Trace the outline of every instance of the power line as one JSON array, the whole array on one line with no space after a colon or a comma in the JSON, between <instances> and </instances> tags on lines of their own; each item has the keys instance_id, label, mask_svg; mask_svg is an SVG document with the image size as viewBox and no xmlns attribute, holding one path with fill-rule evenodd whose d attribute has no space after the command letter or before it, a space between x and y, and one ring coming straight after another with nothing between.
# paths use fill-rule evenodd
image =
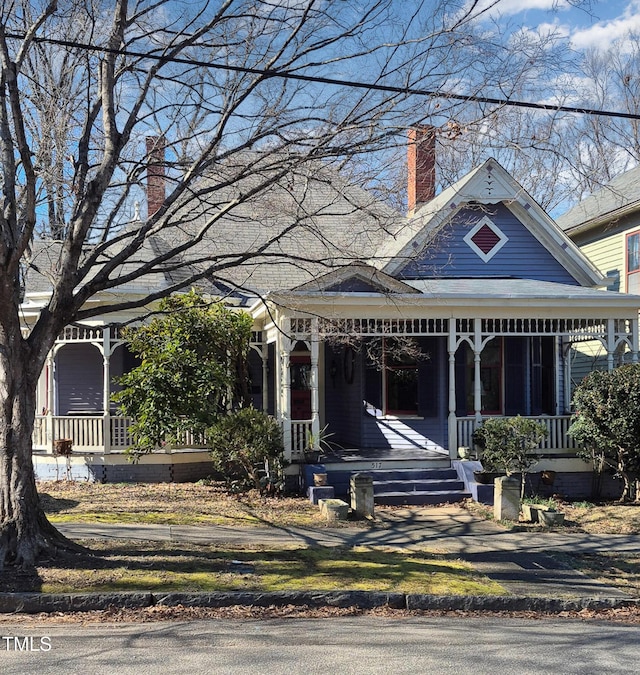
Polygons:
<instances>
[{"instance_id":1,"label":"power line","mask_svg":"<svg viewBox=\"0 0 640 675\"><path fill-rule=\"evenodd\" d=\"M31 39L35 42L89 51L113 54L206 68L258 75L268 78L278 78L345 87L401 94L498 105L550 111L619 118L623 119L640 120L640 114L572 106L548 104L514 100L505 98L458 94L451 92L351 81L327 77L307 75L284 70L265 69L203 61L178 57L170 57L131 50L124 50L74 41L36 36ZM18 34L5 34L6 38L22 40L26 36Z\"/></svg>"}]
</instances>

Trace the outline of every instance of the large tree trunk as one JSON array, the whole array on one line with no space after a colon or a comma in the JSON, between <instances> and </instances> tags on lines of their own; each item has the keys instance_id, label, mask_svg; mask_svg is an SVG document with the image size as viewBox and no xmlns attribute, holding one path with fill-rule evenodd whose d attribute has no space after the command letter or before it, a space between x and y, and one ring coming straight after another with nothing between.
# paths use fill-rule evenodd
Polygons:
<instances>
[{"instance_id":1,"label":"large tree trunk","mask_svg":"<svg viewBox=\"0 0 640 675\"><path fill-rule=\"evenodd\" d=\"M33 566L37 558L44 553L51 554L60 548L71 549L80 548L64 537L49 523L40 504L35 481L35 475L32 458L32 434L35 416L35 395L39 370L38 358L33 359L21 337L4 342L0 350L0 568L5 564L15 564L24 567Z\"/></svg>"}]
</instances>

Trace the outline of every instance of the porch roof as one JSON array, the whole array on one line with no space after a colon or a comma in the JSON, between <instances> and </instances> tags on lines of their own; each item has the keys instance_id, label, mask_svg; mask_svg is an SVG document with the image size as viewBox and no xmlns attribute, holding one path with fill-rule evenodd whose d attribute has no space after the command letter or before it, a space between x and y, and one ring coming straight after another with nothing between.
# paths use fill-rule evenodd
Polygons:
<instances>
[{"instance_id":1,"label":"porch roof","mask_svg":"<svg viewBox=\"0 0 640 675\"><path fill-rule=\"evenodd\" d=\"M516 312L522 317L589 318L603 319L607 318L637 320L640 309L640 296L558 283L516 278L442 278L441 279L402 280L418 293L317 291L310 289L271 293L265 297L281 308L288 307L291 313L299 316L309 313L339 317L405 317L428 311L430 317L470 316L514 317Z\"/></svg>"},{"instance_id":2,"label":"porch roof","mask_svg":"<svg viewBox=\"0 0 640 675\"><path fill-rule=\"evenodd\" d=\"M539 299L590 300L597 302L618 303L626 307L632 305L640 309L640 295L623 294L580 286L537 280L514 278L443 278L433 279L402 280L408 285L418 290L423 294L437 298L482 298L535 300Z\"/></svg>"},{"instance_id":3,"label":"porch roof","mask_svg":"<svg viewBox=\"0 0 640 675\"><path fill-rule=\"evenodd\" d=\"M402 299L419 302L427 297L434 300L450 299L457 300L484 300L489 301L511 299L525 302L530 300L567 301L583 301L620 307L640 309L640 295L627 294L559 283L528 279L475 277L473 278L447 278L403 279L403 283L417 290L418 294L409 293L328 291L315 289L309 285L292 291L271 293L268 297L307 297L330 298L334 301L341 299L347 303L351 302L355 304L366 302L366 298L390 297L391 302Z\"/></svg>"}]
</instances>

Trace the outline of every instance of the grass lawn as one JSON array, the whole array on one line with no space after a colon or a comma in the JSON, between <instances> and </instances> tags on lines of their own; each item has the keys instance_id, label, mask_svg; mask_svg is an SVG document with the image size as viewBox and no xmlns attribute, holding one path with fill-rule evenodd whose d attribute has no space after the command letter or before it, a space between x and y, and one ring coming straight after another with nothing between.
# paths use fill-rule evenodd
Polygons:
<instances>
[{"instance_id":1,"label":"grass lawn","mask_svg":"<svg viewBox=\"0 0 640 675\"><path fill-rule=\"evenodd\" d=\"M303 547L237 547L170 543L91 540L80 543L90 548L93 554L63 556L39 563L36 571L30 574L8 569L0 581L0 591L69 592L168 591L293 590L367 590L414 593L493 595L506 593L500 585L475 572L471 566L451 556L435 555L425 551L391 549Z\"/></svg>"},{"instance_id":2,"label":"grass lawn","mask_svg":"<svg viewBox=\"0 0 640 675\"><path fill-rule=\"evenodd\" d=\"M640 533L640 505L612 503L596 504L585 502L558 502L558 510L565 512L565 525L551 528L532 523L502 523L505 527L537 531L551 530L569 532L583 532L593 534L609 534L632 535ZM552 555L572 567L595 579L624 591L633 597L640 597L640 553L579 553L571 554L552 552ZM469 502L466 507L481 518L493 519L492 508Z\"/></svg>"},{"instance_id":3,"label":"grass lawn","mask_svg":"<svg viewBox=\"0 0 640 675\"><path fill-rule=\"evenodd\" d=\"M136 523L147 524L252 526L267 525L325 527L327 522L320 516L318 508L301 498L263 498L256 491L240 495L229 494L221 484L182 483L136 484L131 483L109 484L58 481L38 483L38 490L46 513L52 523L74 522L95 523Z\"/></svg>"},{"instance_id":4,"label":"grass lawn","mask_svg":"<svg viewBox=\"0 0 640 675\"><path fill-rule=\"evenodd\" d=\"M574 568L602 582L618 588L633 597L640 597L640 554L626 553L603 553L555 554L555 555Z\"/></svg>"},{"instance_id":5,"label":"grass lawn","mask_svg":"<svg viewBox=\"0 0 640 675\"><path fill-rule=\"evenodd\" d=\"M97 540L87 543L98 554L51 561L39 565L35 575L4 575L0 582L0 591L29 590L48 592L142 590L152 591L273 590L325 590L344 589L449 594L504 594L504 588L473 571L468 565L456 559L423 551L322 548L272 548L262 547L240 548L143 542L118 542ZM228 494L221 484L98 484L60 481L37 484L47 516L54 524L64 522L106 523L205 524L252 527L261 525L327 527L318 509L303 498L264 498L255 492L241 495ZM640 532L640 505L569 503L558 504L565 513L565 526L552 529L599 534L636 534ZM561 556L568 564L640 598L640 554L604 554ZM479 517L492 518L492 510L470 502L466 507ZM541 525L518 523L519 529L542 530ZM346 522L345 527L369 527L369 523Z\"/></svg>"}]
</instances>

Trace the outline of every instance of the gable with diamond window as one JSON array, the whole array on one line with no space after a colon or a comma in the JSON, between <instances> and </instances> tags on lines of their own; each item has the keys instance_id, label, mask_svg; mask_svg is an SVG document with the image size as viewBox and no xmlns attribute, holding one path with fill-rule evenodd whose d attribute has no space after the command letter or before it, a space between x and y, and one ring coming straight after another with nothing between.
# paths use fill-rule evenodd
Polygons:
<instances>
[{"instance_id":1,"label":"gable with diamond window","mask_svg":"<svg viewBox=\"0 0 640 675\"><path fill-rule=\"evenodd\" d=\"M484 261L487 262L506 244L508 238L488 217L484 216L469 232L464 238L465 243Z\"/></svg>"}]
</instances>

